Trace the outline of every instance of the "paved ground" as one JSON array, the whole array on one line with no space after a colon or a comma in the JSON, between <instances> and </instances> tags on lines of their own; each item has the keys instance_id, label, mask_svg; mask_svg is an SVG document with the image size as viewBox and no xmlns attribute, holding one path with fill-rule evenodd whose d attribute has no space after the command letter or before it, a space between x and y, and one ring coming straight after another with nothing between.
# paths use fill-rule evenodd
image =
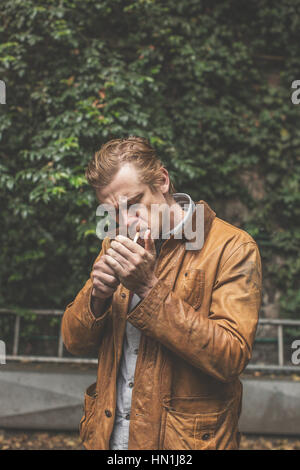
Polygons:
<instances>
[{"instance_id":1,"label":"paved ground","mask_svg":"<svg viewBox=\"0 0 300 470\"><path fill-rule=\"evenodd\" d=\"M0 430L0 450L46 450L50 449L55 450L79 450L83 449L78 433L46 432L20 431L4 430ZM294 437L255 436L243 435L241 442L241 450L300 450L300 436Z\"/></svg>"}]
</instances>

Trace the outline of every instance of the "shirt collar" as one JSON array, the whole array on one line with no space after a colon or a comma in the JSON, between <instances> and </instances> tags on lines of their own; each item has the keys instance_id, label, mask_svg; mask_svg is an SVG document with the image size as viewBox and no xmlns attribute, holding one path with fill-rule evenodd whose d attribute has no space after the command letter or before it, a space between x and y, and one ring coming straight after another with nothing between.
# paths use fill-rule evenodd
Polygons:
<instances>
[{"instance_id":1,"label":"shirt collar","mask_svg":"<svg viewBox=\"0 0 300 470\"><path fill-rule=\"evenodd\" d=\"M195 210L198 205L203 205L204 213L204 244L211 229L213 223L216 216L216 212L203 200L196 201L192 203L193 210L189 217L183 219L184 223L183 231L182 236L182 242L188 242L191 240L185 236L185 228L188 234L191 230L195 233L196 227L196 220L197 222L196 213L197 211ZM155 242L157 252L159 252L162 245L165 240L159 237ZM174 196L177 194L183 194L186 196L186 200L190 197L184 193L176 193L172 195ZM174 239L173 233L171 233L169 239Z\"/></svg>"},{"instance_id":2,"label":"shirt collar","mask_svg":"<svg viewBox=\"0 0 300 470\"><path fill-rule=\"evenodd\" d=\"M155 240L155 245L157 257L159 253L162 245L165 240L172 237L184 227L188 222L191 223L192 216L196 206L194 202L188 194L184 193L174 193L172 195L176 202L181 205L184 210L186 210L186 214L183 219L179 223L178 225L171 230L169 232L165 233L159 238Z\"/></svg>"},{"instance_id":3,"label":"shirt collar","mask_svg":"<svg viewBox=\"0 0 300 470\"><path fill-rule=\"evenodd\" d=\"M182 231L182 230L189 220L190 220L195 209L195 204L194 202L188 194L184 193L176 193L172 194L172 196L177 203L186 211L186 213L183 219L171 230L161 235L161 238L165 239Z\"/></svg>"}]
</instances>

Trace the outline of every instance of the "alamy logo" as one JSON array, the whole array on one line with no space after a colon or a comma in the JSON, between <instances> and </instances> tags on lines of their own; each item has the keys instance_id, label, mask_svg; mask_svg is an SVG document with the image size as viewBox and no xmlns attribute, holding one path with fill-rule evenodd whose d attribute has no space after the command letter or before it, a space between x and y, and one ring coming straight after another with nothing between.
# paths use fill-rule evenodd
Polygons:
<instances>
[{"instance_id":1,"label":"alamy logo","mask_svg":"<svg viewBox=\"0 0 300 470\"><path fill-rule=\"evenodd\" d=\"M171 221L174 221L174 208L165 203L159 204L151 204L150 210L142 203L132 204L128 209L126 197L119 197L118 209L109 204L100 204L97 208L96 215L102 219L97 223L96 232L98 238L103 240L107 236L110 238L115 238L117 234L134 239L137 227L142 239L147 229L150 228L151 232L151 236L153 240L160 238L164 239L168 239L173 235L175 239L186 239L186 250L194 250L202 248L204 241L204 204L196 204L193 216L186 220L184 224L178 223L175 228L171 231ZM183 206L184 211L188 211L188 203Z\"/></svg>"},{"instance_id":2,"label":"alamy logo","mask_svg":"<svg viewBox=\"0 0 300 470\"><path fill-rule=\"evenodd\" d=\"M300 340L294 340L291 346L292 349L296 349L295 350L292 354L291 361L294 365L299 365L300 363Z\"/></svg>"},{"instance_id":3,"label":"alamy logo","mask_svg":"<svg viewBox=\"0 0 300 470\"><path fill-rule=\"evenodd\" d=\"M297 104L297 106L300 102L300 97L299 99L300 91L300 80L294 80L292 83L291 87L297 90L293 92L291 96L291 100L293 104Z\"/></svg>"},{"instance_id":4,"label":"alamy logo","mask_svg":"<svg viewBox=\"0 0 300 470\"><path fill-rule=\"evenodd\" d=\"M0 80L0 104L6 104L6 86L4 81Z\"/></svg>"}]
</instances>

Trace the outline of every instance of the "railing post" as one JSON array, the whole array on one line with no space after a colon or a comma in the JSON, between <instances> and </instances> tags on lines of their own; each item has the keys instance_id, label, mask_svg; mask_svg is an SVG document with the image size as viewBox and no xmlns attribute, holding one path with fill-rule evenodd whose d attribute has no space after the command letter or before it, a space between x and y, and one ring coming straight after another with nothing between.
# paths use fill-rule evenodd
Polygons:
<instances>
[{"instance_id":1,"label":"railing post","mask_svg":"<svg viewBox=\"0 0 300 470\"><path fill-rule=\"evenodd\" d=\"M13 348L13 356L17 356L18 354L19 339L20 327L20 315L16 314L15 317L14 335Z\"/></svg>"},{"instance_id":2,"label":"railing post","mask_svg":"<svg viewBox=\"0 0 300 470\"><path fill-rule=\"evenodd\" d=\"M63 342L62 338L61 329L59 334L58 349L58 357L61 358L62 358L63 354Z\"/></svg>"},{"instance_id":3,"label":"railing post","mask_svg":"<svg viewBox=\"0 0 300 470\"><path fill-rule=\"evenodd\" d=\"M283 333L283 328L282 324L280 325L278 325L278 360L279 366L283 366L284 364L284 352Z\"/></svg>"}]
</instances>

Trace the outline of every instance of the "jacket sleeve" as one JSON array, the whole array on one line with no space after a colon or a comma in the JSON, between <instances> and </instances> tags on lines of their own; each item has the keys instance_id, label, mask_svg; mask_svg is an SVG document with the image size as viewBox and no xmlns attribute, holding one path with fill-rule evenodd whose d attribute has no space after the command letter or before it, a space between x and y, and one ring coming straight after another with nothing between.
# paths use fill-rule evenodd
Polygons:
<instances>
[{"instance_id":1,"label":"jacket sleeve","mask_svg":"<svg viewBox=\"0 0 300 470\"><path fill-rule=\"evenodd\" d=\"M92 275L92 273L84 286L79 292L74 300L67 306L62 319L61 328L63 341L68 351L74 355L79 355L90 354L97 351L100 344L105 324L107 319L110 314L112 297L106 300L104 307L104 311L101 316L96 318L91 311L92 276ZM108 250L109 239L107 236L103 241L100 253L93 264L95 264L100 258Z\"/></svg>"},{"instance_id":2,"label":"jacket sleeve","mask_svg":"<svg viewBox=\"0 0 300 470\"><path fill-rule=\"evenodd\" d=\"M176 354L204 372L223 382L230 382L243 371L251 357L261 301L261 285L262 281L261 260L257 244L253 241L243 243L228 257L219 270L212 292L209 313L194 309L160 279L143 300L126 318L144 333L156 339Z\"/></svg>"}]
</instances>

